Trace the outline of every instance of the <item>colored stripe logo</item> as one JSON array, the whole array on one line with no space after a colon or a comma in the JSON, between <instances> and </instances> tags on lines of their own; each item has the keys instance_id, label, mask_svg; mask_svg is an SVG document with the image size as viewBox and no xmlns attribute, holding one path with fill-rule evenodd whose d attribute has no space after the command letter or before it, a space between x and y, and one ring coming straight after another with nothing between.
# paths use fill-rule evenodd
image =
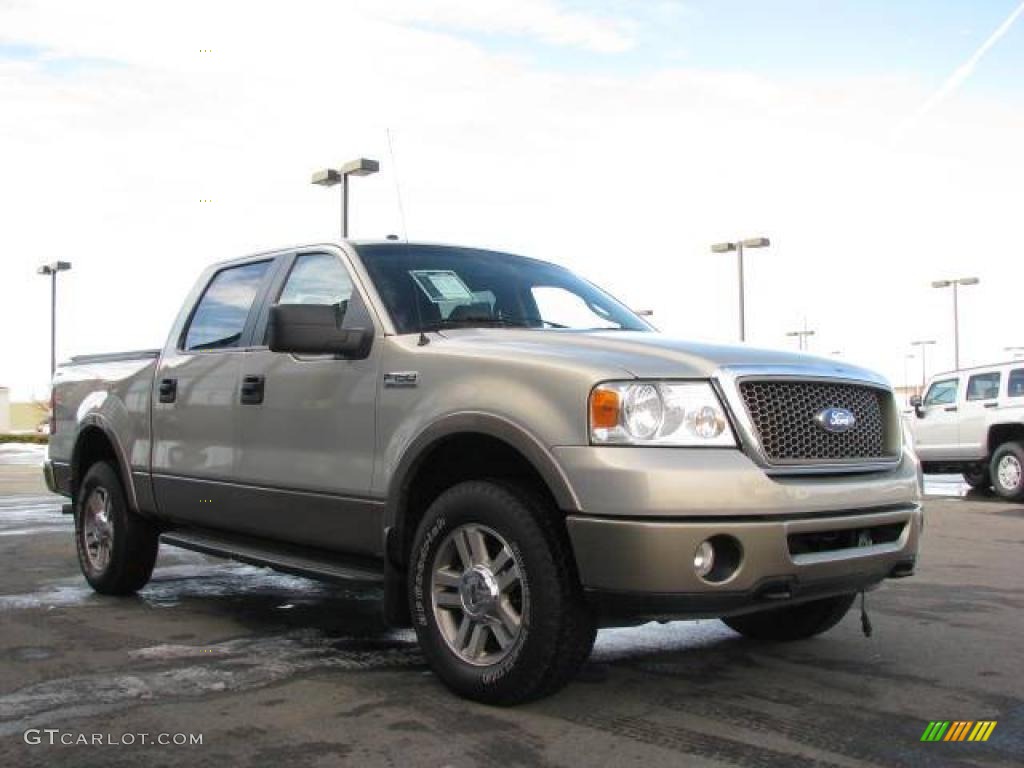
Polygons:
<instances>
[{"instance_id":1,"label":"colored stripe logo","mask_svg":"<svg viewBox=\"0 0 1024 768\"><path fill-rule=\"evenodd\" d=\"M997 725L997 721L931 721L923 732L920 741L925 742L948 741L972 741L983 742L988 740Z\"/></svg>"}]
</instances>

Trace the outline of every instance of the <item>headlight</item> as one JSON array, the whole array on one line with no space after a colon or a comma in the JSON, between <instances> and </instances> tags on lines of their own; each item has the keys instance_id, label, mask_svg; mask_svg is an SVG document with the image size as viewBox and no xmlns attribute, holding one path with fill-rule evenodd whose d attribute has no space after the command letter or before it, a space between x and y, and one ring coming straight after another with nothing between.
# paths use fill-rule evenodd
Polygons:
<instances>
[{"instance_id":1,"label":"headlight","mask_svg":"<svg viewBox=\"0 0 1024 768\"><path fill-rule=\"evenodd\" d=\"M632 381L603 383L594 388L590 397L590 432L592 442L598 444L735 447L736 441L721 403L709 382Z\"/></svg>"}]
</instances>

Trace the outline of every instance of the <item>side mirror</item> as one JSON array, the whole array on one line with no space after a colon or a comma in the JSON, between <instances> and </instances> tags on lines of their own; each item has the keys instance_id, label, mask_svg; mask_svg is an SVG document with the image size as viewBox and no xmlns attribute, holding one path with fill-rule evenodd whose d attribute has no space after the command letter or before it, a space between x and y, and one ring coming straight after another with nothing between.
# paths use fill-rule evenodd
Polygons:
<instances>
[{"instance_id":1,"label":"side mirror","mask_svg":"<svg viewBox=\"0 0 1024 768\"><path fill-rule=\"evenodd\" d=\"M336 305L278 304L270 308L268 345L271 351L301 354L332 354L351 359L365 358L369 353L373 337L372 329L363 328L343 329L339 327L340 315Z\"/></svg>"},{"instance_id":2,"label":"side mirror","mask_svg":"<svg viewBox=\"0 0 1024 768\"><path fill-rule=\"evenodd\" d=\"M921 395L913 395L909 400L909 404L913 407L916 417L920 419L924 417L923 402Z\"/></svg>"}]
</instances>

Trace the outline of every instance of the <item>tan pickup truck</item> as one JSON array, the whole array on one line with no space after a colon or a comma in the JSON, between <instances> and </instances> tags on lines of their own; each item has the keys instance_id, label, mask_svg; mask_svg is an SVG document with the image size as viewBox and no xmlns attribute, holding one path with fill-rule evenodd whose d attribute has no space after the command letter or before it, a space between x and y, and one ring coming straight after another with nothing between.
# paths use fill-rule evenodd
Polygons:
<instances>
[{"instance_id":1,"label":"tan pickup truck","mask_svg":"<svg viewBox=\"0 0 1024 768\"><path fill-rule=\"evenodd\" d=\"M567 683L591 651L597 626L691 617L719 617L743 635L766 641L796 640L825 632L844 616L858 593L914 571L922 524L919 463L906 440L889 384L868 370L792 353L694 343L666 337L602 290L559 266L513 255L468 248L384 241L325 244L273 251L215 265L200 276L160 350L71 359L55 375L55 420L46 472L51 488L72 497L80 565L90 584L104 594L126 594L146 586L160 542L321 578L379 588L388 621L413 626L432 669L456 692L484 702L513 703L544 695Z\"/></svg>"}]
</instances>

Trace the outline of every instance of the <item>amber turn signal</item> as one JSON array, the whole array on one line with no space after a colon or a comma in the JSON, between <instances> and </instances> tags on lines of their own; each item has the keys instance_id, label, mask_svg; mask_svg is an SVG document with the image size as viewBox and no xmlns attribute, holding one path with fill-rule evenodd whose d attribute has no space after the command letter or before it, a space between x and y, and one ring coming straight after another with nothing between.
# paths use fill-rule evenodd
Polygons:
<instances>
[{"instance_id":1,"label":"amber turn signal","mask_svg":"<svg viewBox=\"0 0 1024 768\"><path fill-rule=\"evenodd\" d=\"M610 429L619 425L619 419L620 401L618 392L608 389L599 388L592 391L590 399L590 423L591 429Z\"/></svg>"}]
</instances>

